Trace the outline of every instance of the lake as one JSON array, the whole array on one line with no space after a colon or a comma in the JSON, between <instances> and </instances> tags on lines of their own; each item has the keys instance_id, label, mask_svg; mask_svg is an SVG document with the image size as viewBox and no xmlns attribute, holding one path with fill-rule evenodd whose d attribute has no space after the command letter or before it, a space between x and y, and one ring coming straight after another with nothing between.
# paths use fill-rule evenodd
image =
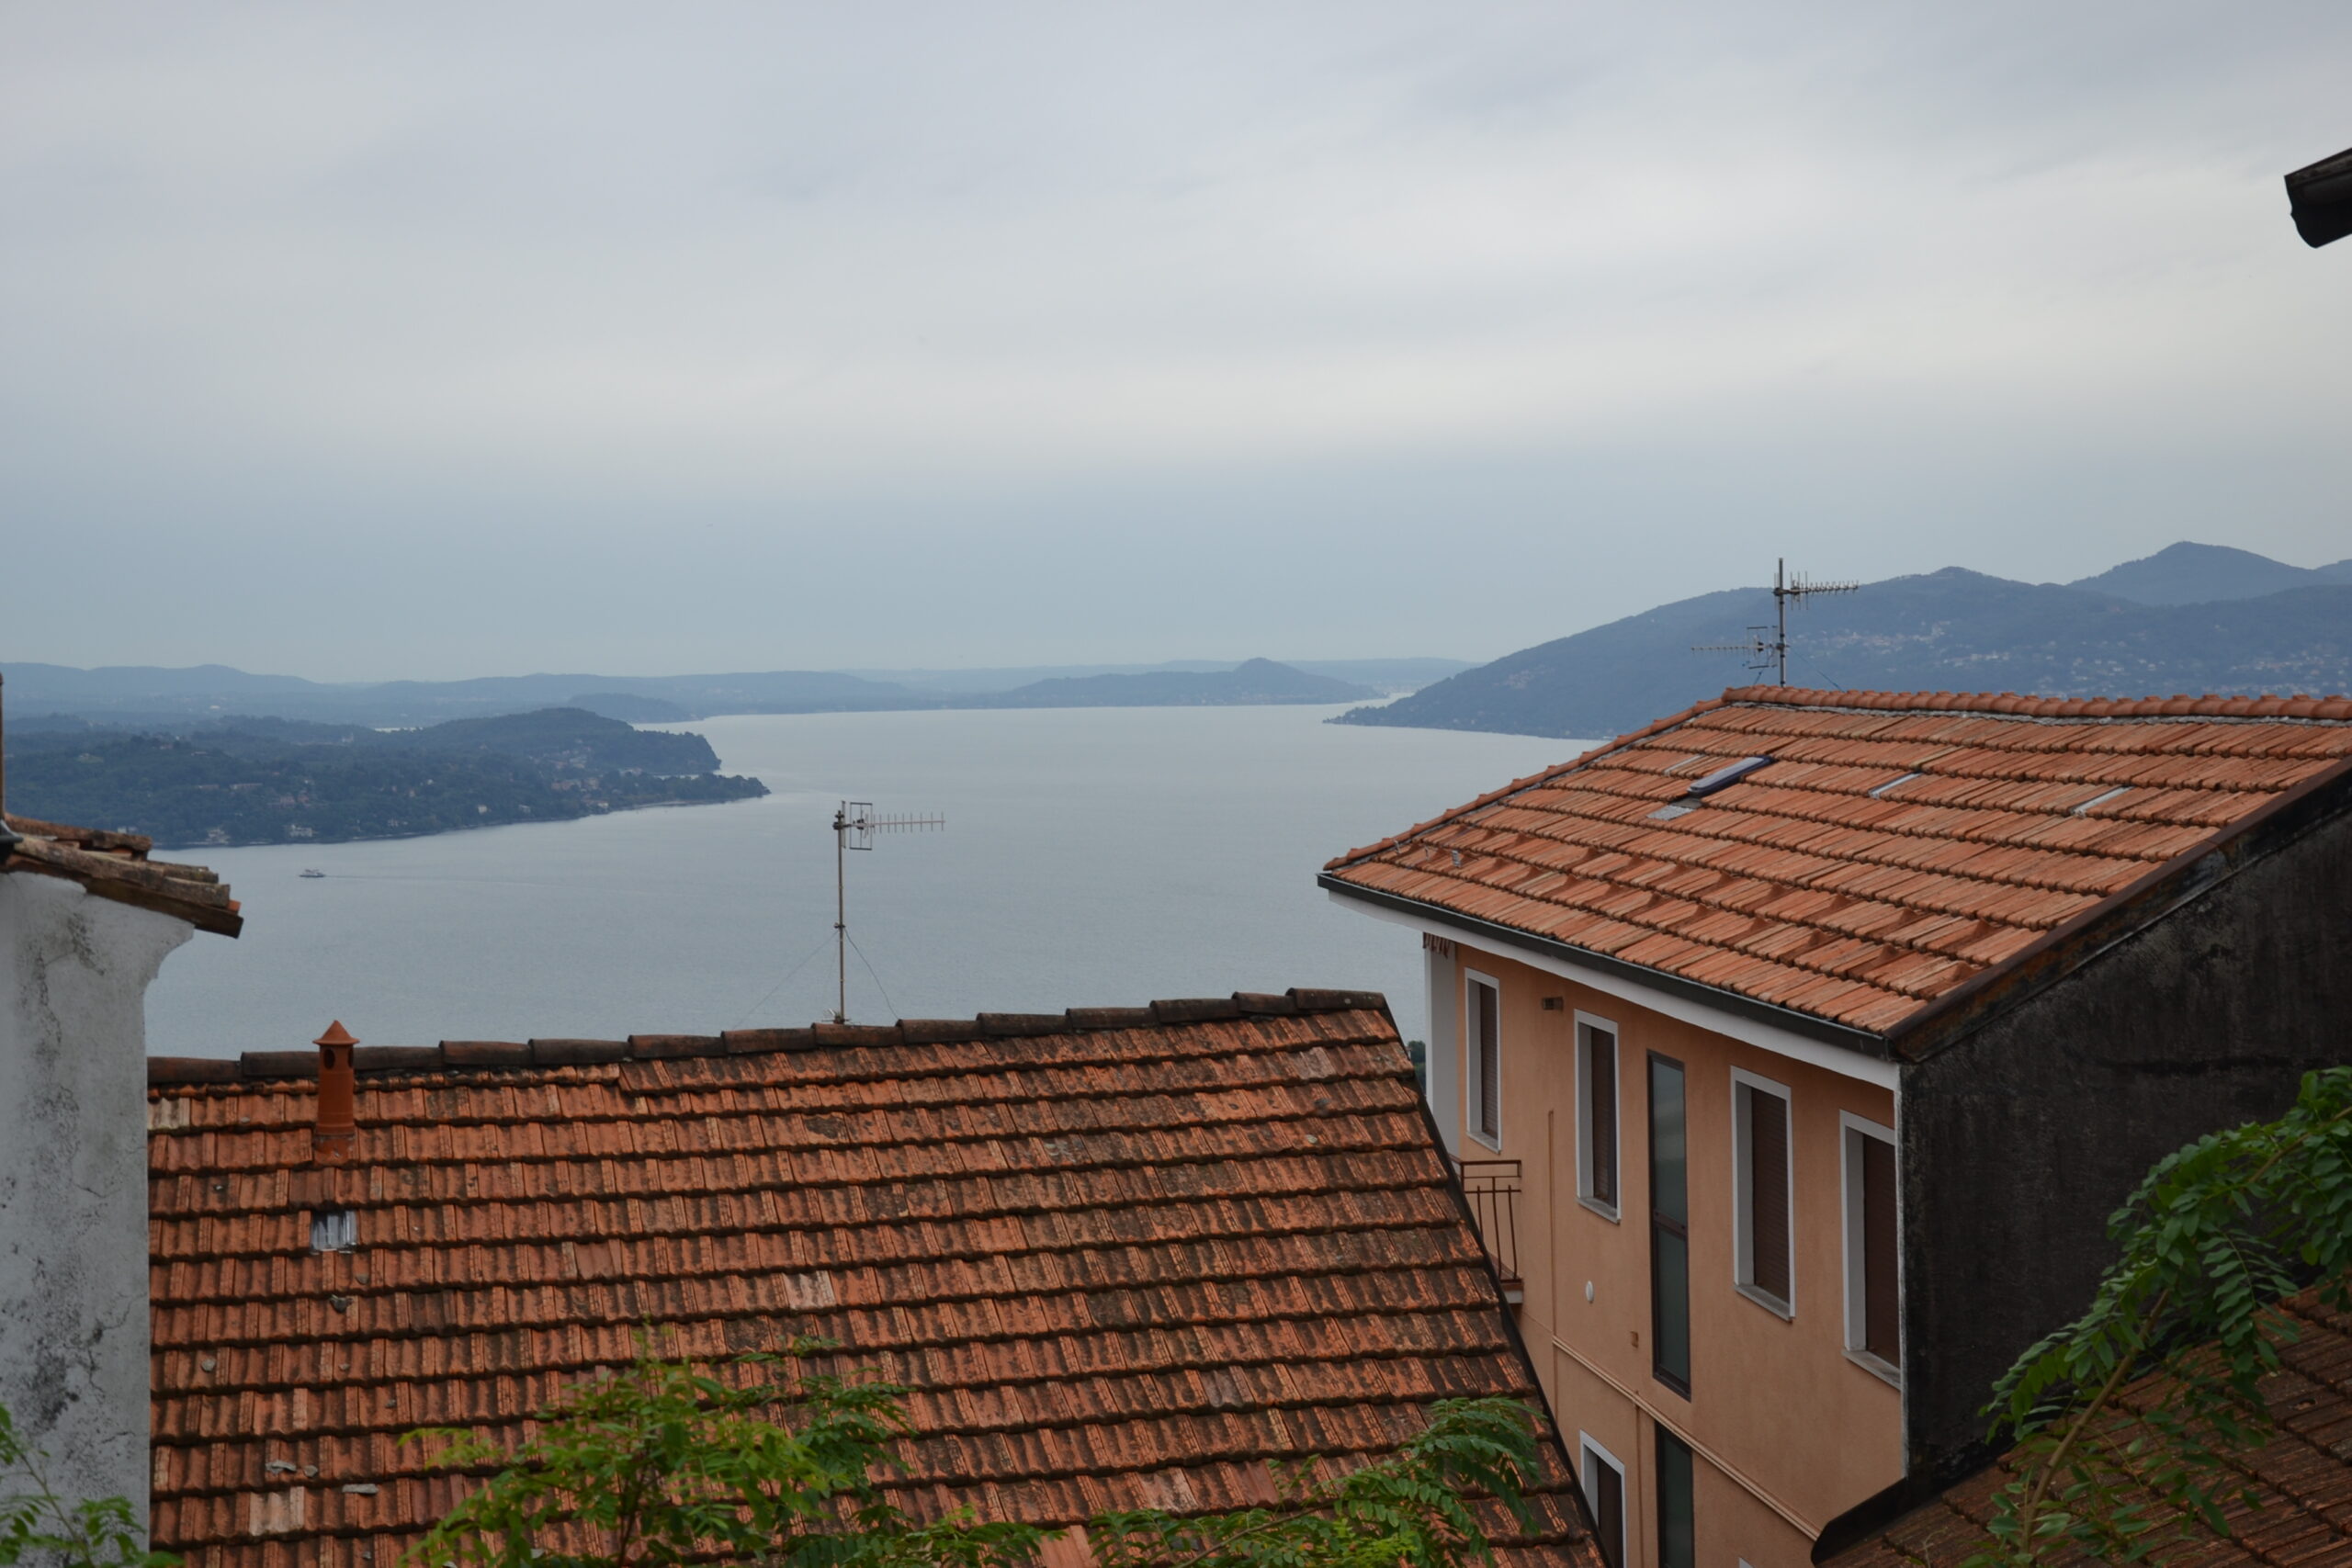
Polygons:
<instances>
[{"instance_id":1,"label":"lake","mask_svg":"<svg viewBox=\"0 0 2352 1568\"><path fill-rule=\"evenodd\" d=\"M239 940L200 934L169 958L148 997L148 1048L160 1055L300 1048L337 1017L368 1044L684 1032L805 1023L831 1014L835 995L833 810L842 797L873 801L877 811L944 814L944 830L888 835L848 861L849 1013L855 1022L1098 1006L1301 986L1385 990L1408 1033L1422 1010L1419 946L1408 931L1331 905L1313 879L1324 861L1585 749L1567 739L1327 725L1331 707L1209 707L745 716L678 725L707 736L728 772L756 774L775 792L764 799L386 841L166 852L211 865L232 885L248 922Z\"/></svg>"}]
</instances>

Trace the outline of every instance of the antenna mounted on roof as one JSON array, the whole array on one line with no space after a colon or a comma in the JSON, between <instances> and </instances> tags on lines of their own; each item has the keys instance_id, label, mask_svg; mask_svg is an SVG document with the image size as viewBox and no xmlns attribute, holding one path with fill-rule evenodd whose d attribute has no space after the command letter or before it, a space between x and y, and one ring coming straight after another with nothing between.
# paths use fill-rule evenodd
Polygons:
<instances>
[{"instance_id":1,"label":"antenna mounted on roof","mask_svg":"<svg viewBox=\"0 0 2352 1568\"><path fill-rule=\"evenodd\" d=\"M1787 609L1791 601L1801 601L1815 594L1856 592L1861 584L1849 581L1817 581L1800 576L1792 581L1786 578L1784 558L1776 562L1775 581L1771 590L1776 603L1776 625L1749 626L1750 637L1741 644L1693 645L1692 651L1733 651L1749 655L1751 670L1775 670L1777 684L1786 686L1787 640Z\"/></svg>"},{"instance_id":2,"label":"antenna mounted on roof","mask_svg":"<svg viewBox=\"0 0 2352 1568\"><path fill-rule=\"evenodd\" d=\"M845 917L845 852L872 850L876 833L943 829L946 826L944 815L876 814L870 802L841 802L832 824L836 836L837 887L837 1007L831 1022L846 1024L846 955L849 946Z\"/></svg>"}]
</instances>

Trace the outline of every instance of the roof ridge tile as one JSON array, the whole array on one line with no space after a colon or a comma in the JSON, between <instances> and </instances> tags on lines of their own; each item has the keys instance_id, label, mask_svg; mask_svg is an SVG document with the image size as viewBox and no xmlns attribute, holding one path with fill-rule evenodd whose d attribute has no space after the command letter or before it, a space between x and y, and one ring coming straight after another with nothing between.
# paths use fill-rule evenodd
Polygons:
<instances>
[{"instance_id":1,"label":"roof ridge tile","mask_svg":"<svg viewBox=\"0 0 2352 1568\"><path fill-rule=\"evenodd\" d=\"M1236 992L1227 997L1164 999L1138 1008L1077 1008L1059 1013L981 1013L971 1019L903 1019L888 1025L843 1025L823 1022L802 1028L732 1030L715 1034L631 1034L625 1039L537 1038L525 1042L446 1040L432 1047L360 1047L355 1054L355 1067L364 1073L427 1072L446 1069L597 1065L627 1059L652 1061L837 1048L956 1043L1148 1028L1164 1024L1348 1011L1388 1011L1385 997L1377 991L1295 987L1282 994ZM316 1074L316 1053L306 1051L250 1051L234 1059L149 1057L148 1082L153 1087L226 1082L241 1078L306 1077Z\"/></svg>"}]
</instances>

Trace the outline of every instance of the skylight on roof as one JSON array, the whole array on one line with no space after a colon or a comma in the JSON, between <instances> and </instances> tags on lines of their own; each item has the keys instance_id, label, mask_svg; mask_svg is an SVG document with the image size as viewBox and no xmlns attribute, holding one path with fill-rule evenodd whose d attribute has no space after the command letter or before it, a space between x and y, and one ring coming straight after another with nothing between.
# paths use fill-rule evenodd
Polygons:
<instances>
[{"instance_id":1,"label":"skylight on roof","mask_svg":"<svg viewBox=\"0 0 2352 1568\"><path fill-rule=\"evenodd\" d=\"M1921 771L1910 772L1879 785L1867 792L1870 798L1881 798L1901 785L1926 775Z\"/></svg>"},{"instance_id":2,"label":"skylight on roof","mask_svg":"<svg viewBox=\"0 0 2352 1568\"><path fill-rule=\"evenodd\" d=\"M1703 797L1743 779L1771 763L1773 760L1770 756L1750 756L1722 767L1690 784L1687 794L1693 798Z\"/></svg>"},{"instance_id":3,"label":"skylight on roof","mask_svg":"<svg viewBox=\"0 0 2352 1568\"><path fill-rule=\"evenodd\" d=\"M352 1210L314 1212L311 1223L311 1247L314 1252L351 1251L356 1247L356 1214Z\"/></svg>"},{"instance_id":4,"label":"skylight on roof","mask_svg":"<svg viewBox=\"0 0 2352 1568\"><path fill-rule=\"evenodd\" d=\"M2072 808L2071 815L2081 816L2095 807L2111 801L2130 791L2131 786L2120 786L2106 792Z\"/></svg>"}]
</instances>

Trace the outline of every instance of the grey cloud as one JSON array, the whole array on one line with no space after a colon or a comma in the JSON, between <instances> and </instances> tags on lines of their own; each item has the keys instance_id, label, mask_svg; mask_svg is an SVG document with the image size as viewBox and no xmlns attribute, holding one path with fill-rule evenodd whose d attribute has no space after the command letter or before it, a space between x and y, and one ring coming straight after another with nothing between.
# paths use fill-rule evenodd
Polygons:
<instances>
[{"instance_id":1,"label":"grey cloud","mask_svg":"<svg viewBox=\"0 0 2352 1568\"><path fill-rule=\"evenodd\" d=\"M2286 224L2278 175L2348 141L2352 18L2336 6L1404 6L18 7L0 75L0 461L14 568L65 575L109 560L117 614L97 620L63 597L12 604L6 655L69 662L223 660L316 675L457 675L544 666L688 669L1411 651L1490 655L1676 594L1755 578L1775 553L1862 575L1962 563L2021 576L2070 578L2188 535L2312 561L2352 554L2338 471L2352 257L2305 252Z\"/></svg>"}]
</instances>

